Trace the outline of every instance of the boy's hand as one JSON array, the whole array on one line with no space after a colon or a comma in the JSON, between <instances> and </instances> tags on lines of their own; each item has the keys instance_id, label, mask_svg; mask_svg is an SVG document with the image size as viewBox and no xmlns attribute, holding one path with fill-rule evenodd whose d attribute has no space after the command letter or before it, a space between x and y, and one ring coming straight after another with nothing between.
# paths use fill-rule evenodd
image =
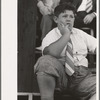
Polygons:
<instances>
[{"instance_id":1,"label":"boy's hand","mask_svg":"<svg viewBox=\"0 0 100 100\"><path fill-rule=\"evenodd\" d=\"M69 37L71 32L70 24L65 25L61 23L59 26L58 26L60 31L62 35L67 34Z\"/></svg>"}]
</instances>

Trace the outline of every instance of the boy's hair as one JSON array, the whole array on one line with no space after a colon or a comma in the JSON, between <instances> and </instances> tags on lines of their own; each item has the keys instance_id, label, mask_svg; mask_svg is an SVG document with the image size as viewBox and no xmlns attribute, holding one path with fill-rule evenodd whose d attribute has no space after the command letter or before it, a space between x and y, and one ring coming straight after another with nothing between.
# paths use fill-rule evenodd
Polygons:
<instances>
[{"instance_id":1,"label":"boy's hair","mask_svg":"<svg viewBox=\"0 0 100 100\"><path fill-rule=\"evenodd\" d=\"M60 4L55 8L54 12L54 16L58 17L59 15L60 14L65 12L65 10L69 10L73 11L74 15L76 14L76 9L74 5L70 3L62 3L64 4Z\"/></svg>"}]
</instances>

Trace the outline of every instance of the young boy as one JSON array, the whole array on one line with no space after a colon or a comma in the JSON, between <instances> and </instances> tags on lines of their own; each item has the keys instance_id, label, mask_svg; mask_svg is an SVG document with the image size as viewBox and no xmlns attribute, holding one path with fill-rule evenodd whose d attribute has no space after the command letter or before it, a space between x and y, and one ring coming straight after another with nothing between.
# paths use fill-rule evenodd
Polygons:
<instances>
[{"instance_id":1,"label":"young boy","mask_svg":"<svg viewBox=\"0 0 100 100\"><path fill-rule=\"evenodd\" d=\"M97 40L93 37L84 32L83 31L76 28L73 28L75 17L75 9L73 5L71 4L66 3L59 5L55 8L54 12L55 18L54 16L54 20L57 24L57 27L50 31L43 40L42 45L43 56L39 58L39 59L34 67L35 71L36 75L37 73L37 78L41 96L41 100L54 100L54 91L56 87L60 89L62 91L68 90L69 91L76 96L81 100L87 100L85 99L92 100L96 100L96 75L93 74L89 71L88 66L88 61L86 57L88 52L95 52L96 50L97 45L96 44ZM68 55L71 60L72 61L68 60ZM70 52L68 49L70 45Z\"/></svg>"}]
</instances>

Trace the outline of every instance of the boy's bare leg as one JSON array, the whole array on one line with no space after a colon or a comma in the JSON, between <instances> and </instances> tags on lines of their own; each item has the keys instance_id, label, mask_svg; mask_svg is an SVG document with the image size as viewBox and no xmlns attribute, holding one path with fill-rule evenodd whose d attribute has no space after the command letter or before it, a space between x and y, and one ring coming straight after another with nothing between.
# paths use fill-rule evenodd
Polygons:
<instances>
[{"instance_id":1,"label":"boy's bare leg","mask_svg":"<svg viewBox=\"0 0 100 100\"><path fill-rule=\"evenodd\" d=\"M41 100L54 100L54 95L55 85L55 81L54 77L44 74L39 74L38 72L37 77L37 79L38 83L41 96Z\"/></svg>"}]
</instances>

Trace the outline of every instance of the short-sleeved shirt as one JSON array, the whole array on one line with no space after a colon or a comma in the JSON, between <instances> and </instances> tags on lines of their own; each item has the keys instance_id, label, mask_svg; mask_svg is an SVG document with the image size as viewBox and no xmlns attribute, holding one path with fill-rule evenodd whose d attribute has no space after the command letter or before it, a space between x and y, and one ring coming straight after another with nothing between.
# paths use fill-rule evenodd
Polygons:
<instances>
[{"instance_id":1,"label":"short-sleeved shirt","mask_svg":"<svg viewBox=\"0 0 100 100\"><path fill-rule=\"evenodd\" d=\"M88 51L93 52L94 52L97 46L97 39L83 31L79 29L75 28L73 28L72 31L72 33L70 37L72 42L73 48L73 52L74 62L75 66L79 66L82 65L86 67L88 67L88 61L86 57L88 53ZM45 37L42 42L42 51L43 51L45 47L49 46L51 44L56 41L62 36L58 28L57 27L55 28L48 33ZM66 61L65 60L65 52L67 45L66 45L61 54L62 60Z\"/></svg>"}]
</instances>

